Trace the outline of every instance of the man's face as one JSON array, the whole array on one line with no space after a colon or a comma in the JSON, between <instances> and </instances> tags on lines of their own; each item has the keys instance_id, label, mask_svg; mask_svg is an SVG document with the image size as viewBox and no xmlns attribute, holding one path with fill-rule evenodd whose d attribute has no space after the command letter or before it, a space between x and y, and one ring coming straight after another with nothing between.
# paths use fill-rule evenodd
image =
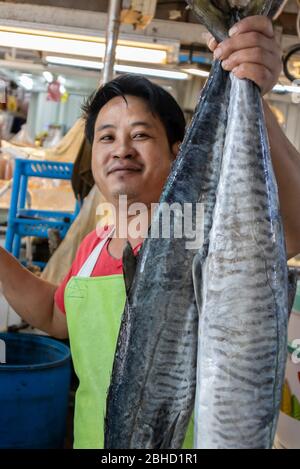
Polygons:
<instances>
[{"instance_id":1,"label":"man's face","mask_svg":"<svg viewBox=\"0 0 300 469\"><path fill-rule=\"evenodd\" d=\"M141 202L148 205L158 201L178 148L176 144L171 151L164 126L158 117L152 114L144 100L131 96L126 96L127 104L122 97L116 97L110 100L99 112L95 125L94 140L92 150L92 169L95 182L108 202L116 203L119 195L127 195L129 202Z\"/></svg>"}]
</instances>

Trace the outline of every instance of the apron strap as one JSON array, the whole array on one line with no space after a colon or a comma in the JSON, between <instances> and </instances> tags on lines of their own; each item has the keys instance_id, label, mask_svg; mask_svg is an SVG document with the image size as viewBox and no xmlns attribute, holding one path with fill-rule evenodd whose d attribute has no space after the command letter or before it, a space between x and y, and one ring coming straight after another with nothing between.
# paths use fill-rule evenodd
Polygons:
<instances>
[{"instance_id":1,"label":"apron strap","mask_svg":"<svg viewBox=\"0 0 300 469\"><path fill-rule=\"evenodd\" d=\"M76 276L79 277L90 277L93 271L95 266L104 246L106 243L107 239L111 237L115 230L114 226L112 228L106 235L104 239L102 239L100 243L96 246L83 265Z\"/></svg>"}]
</instances>

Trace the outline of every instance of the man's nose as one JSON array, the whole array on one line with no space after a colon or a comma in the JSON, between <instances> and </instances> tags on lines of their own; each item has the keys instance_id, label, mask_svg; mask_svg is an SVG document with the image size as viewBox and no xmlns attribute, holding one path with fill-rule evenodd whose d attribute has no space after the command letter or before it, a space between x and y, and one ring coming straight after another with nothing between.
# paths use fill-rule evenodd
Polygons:
<instances>
[{"instance_id":1,"label":"man's nose","mask_svg":"<svg viewBox=\"0 0 300 469\"><path fill-rule=\"evenodd\" d=\"M129 143L125 142L115 147L112 154L113 158L127 159L134 158L136 155L136 151L132 145L128 142Z\"/></svg>"}]
</instances>

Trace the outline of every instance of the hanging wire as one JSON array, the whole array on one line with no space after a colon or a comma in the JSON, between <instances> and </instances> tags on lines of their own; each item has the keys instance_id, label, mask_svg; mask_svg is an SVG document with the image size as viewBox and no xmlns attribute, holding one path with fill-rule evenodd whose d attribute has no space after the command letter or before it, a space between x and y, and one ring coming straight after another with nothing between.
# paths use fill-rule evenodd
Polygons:
<instances>
[{"instance_id":1,"label":"hanging wire","mask_svg":"<svg viewBox=\"0 0 300 469\"><path fill-rule=\"evenodd\" d=\"M296 0L297 2L298 7L298 11L296 23L297 32L299 39L300 37L300 0Z\"/></svg>"}]
</instances>

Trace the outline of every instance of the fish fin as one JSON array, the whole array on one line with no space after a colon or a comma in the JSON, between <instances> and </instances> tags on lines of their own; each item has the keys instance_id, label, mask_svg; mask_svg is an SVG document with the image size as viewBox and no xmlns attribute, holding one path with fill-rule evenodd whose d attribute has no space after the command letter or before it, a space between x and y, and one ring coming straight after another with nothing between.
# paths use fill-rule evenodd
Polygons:
<instances>
[{"instance_id":1,"label":"fish fin","mask_svg":"<svg viewBox=\"0 0 300 469\"><path fill-rule=\"evenodd\" d=\"M199 253L197 253L194 257L192 267L193 283L195 296L199 314L200 314L201 309L202 305L202 263L201 259L202 259Z\"/></svg>"},{"instance_id":2,"label":"fish fin","mask_svg":"<svg viewBox=\"0 0 300 469\"><path fill-rule=\"evenodd\" d=\"M131 245L127 240L126 246L124 247L122 259L123 265L123 273L126 293L127 297L128 297L133 281L135 274L137 262L136 256L135 256Z\"/></svg>"},{"instance_id":3,"label":"fish fin","mask_svg":"<svg viewBox=\"0 0 300 469\"><path fill-rule=\"evenodd\" d=\"M230 17L229 10L225 11L222 11L222 6L224 9L224 2L222 1L220 2L221 6L216 6L216 2L205 0L187 0L188 5L194 13L207 28L216 39L219 42L223 41L228 35L227 33L230 26Z\"/></svg>"},{"instance_id":4,"label":"fish fin","mask_svg":"<svg viewBox=\"0 0 300 469\"><path fill-rule=\"evenodd\" d=\"M296 293L297 287L297 273L294 269L289 269L288 274L288 314L290 314L292 309Z\"/></svg>"}]
</instances>

